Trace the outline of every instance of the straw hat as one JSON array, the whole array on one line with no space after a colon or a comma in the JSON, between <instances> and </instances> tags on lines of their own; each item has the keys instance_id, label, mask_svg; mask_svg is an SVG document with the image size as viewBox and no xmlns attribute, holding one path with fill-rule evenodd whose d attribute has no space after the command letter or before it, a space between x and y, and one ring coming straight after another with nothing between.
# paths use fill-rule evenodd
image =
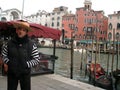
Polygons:
<instances>
[{"instance_id":1,"label":"straw hat","mask_svg":"<svg viewBox=\"0 0 120 90\"><path fill-rule=\"evenodd\" d=\"M31 30L29 23L27 21L19 20L13 24L16 29L25 29L28 33L28 31L32 31Z\"/></svg>"}]
</instances>

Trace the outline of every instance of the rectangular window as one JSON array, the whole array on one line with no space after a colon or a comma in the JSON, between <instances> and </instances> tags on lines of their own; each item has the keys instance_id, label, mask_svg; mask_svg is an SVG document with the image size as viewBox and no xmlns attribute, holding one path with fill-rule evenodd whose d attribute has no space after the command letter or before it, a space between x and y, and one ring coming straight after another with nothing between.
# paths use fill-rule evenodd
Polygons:
<instances>
[{"instance_id":1,"label":"rectangular window","mask_svg":"<svg viewBox=\"0 0 120 90\"><path fill-rule=\"evenodd\" d=\"M109 16L110 19L112 19L112 16Z\"/></svg>"},{"instance_id":2,"label":"rectangular window","mask_svg":"<svg viewBox=\"0 0 120 90\"><path fill-rule=\"evenodd\" d=\"M120 16L116 17L119 19L120 19Z\"/></svg>"}]
</instances>

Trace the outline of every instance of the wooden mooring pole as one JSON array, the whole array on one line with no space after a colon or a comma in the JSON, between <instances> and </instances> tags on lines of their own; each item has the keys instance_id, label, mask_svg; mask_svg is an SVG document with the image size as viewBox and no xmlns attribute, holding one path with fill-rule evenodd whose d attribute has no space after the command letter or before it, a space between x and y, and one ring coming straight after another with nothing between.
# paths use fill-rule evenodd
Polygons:
<instances>
[{"instance_id":1,"label":"wooden mooring pole","mask_svg":"<svg viewBox=\"0 0 120 90\"><path fill-rule=\"evenodd\" d=\"M70 71L70 78L73 79L73 61L74 49L73 51L74 47L74 43L73 34L75 32L71 32L71 58Z\"/></svg>"}]
</instances>

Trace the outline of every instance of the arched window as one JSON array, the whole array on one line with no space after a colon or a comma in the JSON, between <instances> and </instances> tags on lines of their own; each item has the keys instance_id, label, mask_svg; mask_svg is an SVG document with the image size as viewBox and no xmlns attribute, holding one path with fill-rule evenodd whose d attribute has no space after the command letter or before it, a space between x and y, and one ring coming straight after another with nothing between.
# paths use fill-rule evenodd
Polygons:
<instances>
[{"instance_id":1,"label":"arched window","mask_svg":"<svg viewBox=\"0 0 120 90\"><path fill-rule=\"evenodd\" d=\"M73 37L78 38L77 34Z\"/></svg>"},{"instance_id":2,"label":"arched window","mask_svg":"<svg viewBox=\"0 0 120 90\"><path fill-rule=\"evenodd\" d=\"M7 21L6 17L1 17L1 21Z\"/></svg>"},{"instance_id":3,"label":"arched window","mask_svg":"<svg viewBox=\"0 0 120 90\"><path fill-rule=\"evenodd\" d=\"M54 17L51 19L54 20Z\"/></svg>"},{"instance_id":4,"label":"arched window","mask_svg":"<svg viewBox=\"0 0 120 90\"><path fill-rule=\"evenodd\" d=\"M112 37L112 33L110 31L108 34L108 39L111 39Z\"/></svg>"},{"instance_id":5,"label":"arched window","mask_svg":"<svg viewBox=\"0 0 120 90\"><path fill-rule=\"evenodd\" d=\"M87 28L85 27L84 26L83 31L87 31Z\"/></svg>"},{"instance_id":6,"label":"arched window","mask_svg":"<svg viewBox=\"0 0 120 90\"><path fill-rule=\"evenodd\" d=\"M60 25L58 21L57 24L58 27Z\"/></svg>"},{"instance_id":7,"label":"arched window","mask_svg":"<svg viewBox=\"0 0 120 90\"><path fill-rule=\"evenodd\" d=\"M44 25L47 26L47 23Z\"/></svg>"},{"instance_id":8,"label":"arched window","mask_svg":"<svg viewBox=\"0 0 120 90\"><path fill-rule=\"evenodd\" d=\"M78 27L75 27L75 30L78 31Z\"/></svg>"},{"instance_id":9,"label":"arched window","mask_svg":"<svg viewBox=\"0 0 120 90\"><path fill-rule=\"evenodd\" d=\"M85 39L85 33L83 36L83 39Z\"/></svg>"},{"instance_id":10,"label":"arched window","mask_svg":"<svg viewBox=\"0 0 120 90\"><path fill-rule=\"evenodd\" d=\"M60 20L60 17L57 17L57 20Z\"/></svg>"},{"instance_id":11,"label":"arched window","mask_svg":"<svg viewBox=\"0 0 120 90\"><path fill-rule=\"evenodd\" d=\"M82 35L80 33L79 38L82 38Z\"/></svg>"},{"instance_id":12,"label":"arched window","mask_svg":"<svg viewBox=\"0 0 120 90\"><path fill-rule=\"evenodd\" d=\"M41 42L42 47L43 46L45 45L45 41L43 39Z\"/></svg>"},{"instance_id":13,"label":"arched window","mask_svg":"<svg viewBox=\"0 0 120 90\"><path fill-rule=\"evenodd\" d=\"M15 20L19 19L19 15L18 12L14 11L12 11L10 15L10 20Z\"/></svg>"},{"instance_id":14,"label":"arched window","mask_svg":"<svg viewBox=\"0 0 120 90\"><path fill-rule=\"evenodd\" d=\"M120 29L120 23L117 23L117 29Z\"/></svg>"},{"instance_id":15,"label":"arched window","mask_svg":"<svg viewBox=\"0 0 120 90\"><path fill-rule=\"evenodd\" d=\"M116 39L119 40L120 36L120 35L117 31L116 35Z\"/></svg>"},{"instance_id":16,"label":"arched window","mask_svg":"<svg viewBox=\"0 0 120 90\"><path fill-rule=\"evenodd\" d=\"M54 24L52 21L52 26L53 28Z\"/></svg>"},{"instance_id":17,"label":"arched window","mask_svg":"<svg viewBox=\"0 0 120 90\"><path fill-rule=\"evenodd\" d=\"M112 24L110 22L109 26L109 30L112 30Z\"/></svg>"}]
</instances>

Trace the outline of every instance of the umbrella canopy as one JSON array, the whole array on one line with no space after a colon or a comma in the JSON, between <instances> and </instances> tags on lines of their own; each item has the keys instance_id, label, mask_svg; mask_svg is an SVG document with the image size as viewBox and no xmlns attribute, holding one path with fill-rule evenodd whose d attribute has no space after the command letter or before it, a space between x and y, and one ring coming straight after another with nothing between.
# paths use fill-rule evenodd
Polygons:
<instances>
[{"instance_id":1,"label":"umbrella canopy","mask_svg":"<svg viewBox=\"0 0 120 90\"><path fill-rule=\"evenodd\" d=\"M30 27L32 28L33 32L36 33L37 36L40 36L46 38L50 38L59 40L61 35L61 31L56 29L51 28L37 24L33 23L30 23ZM33 34L32 33L32 31L28 33L30 34L29 35Z\"/></svg>"},{"instance_id":2,"label":"umbrella canopy","mask_svg":"<svg viewBox=\"0 0 120 90\"><path fill-rule=\"evenodd\" d=\"M4 22L0 21L0 37L5 36L3 37L8 37L13 35L15 32L15 27L14 29L13 25L9 24L8 22Z\"/></svg>"},{"instance_id":3,"label":"umbrella canopy","mask_svg":"<svg viewBox=\"0 0 120 90\"><path fill-rule=\"evenodd\" d=\"M28 34L28 36L32 37L33 36L41 38L51 38L52 39L59 40L61 35L61 31L56 29L51 28L44 26L43 26L39 24L33 23L29 23L32 30L33 31L29 31ZM13 28L15 31L14 26L14 24L20 21L9 21L7 22L0 22L0 32L4 30L6 30L6 32L9 31L10 33L9 34L13 33Z\"/></svg>"}]
</instances>

